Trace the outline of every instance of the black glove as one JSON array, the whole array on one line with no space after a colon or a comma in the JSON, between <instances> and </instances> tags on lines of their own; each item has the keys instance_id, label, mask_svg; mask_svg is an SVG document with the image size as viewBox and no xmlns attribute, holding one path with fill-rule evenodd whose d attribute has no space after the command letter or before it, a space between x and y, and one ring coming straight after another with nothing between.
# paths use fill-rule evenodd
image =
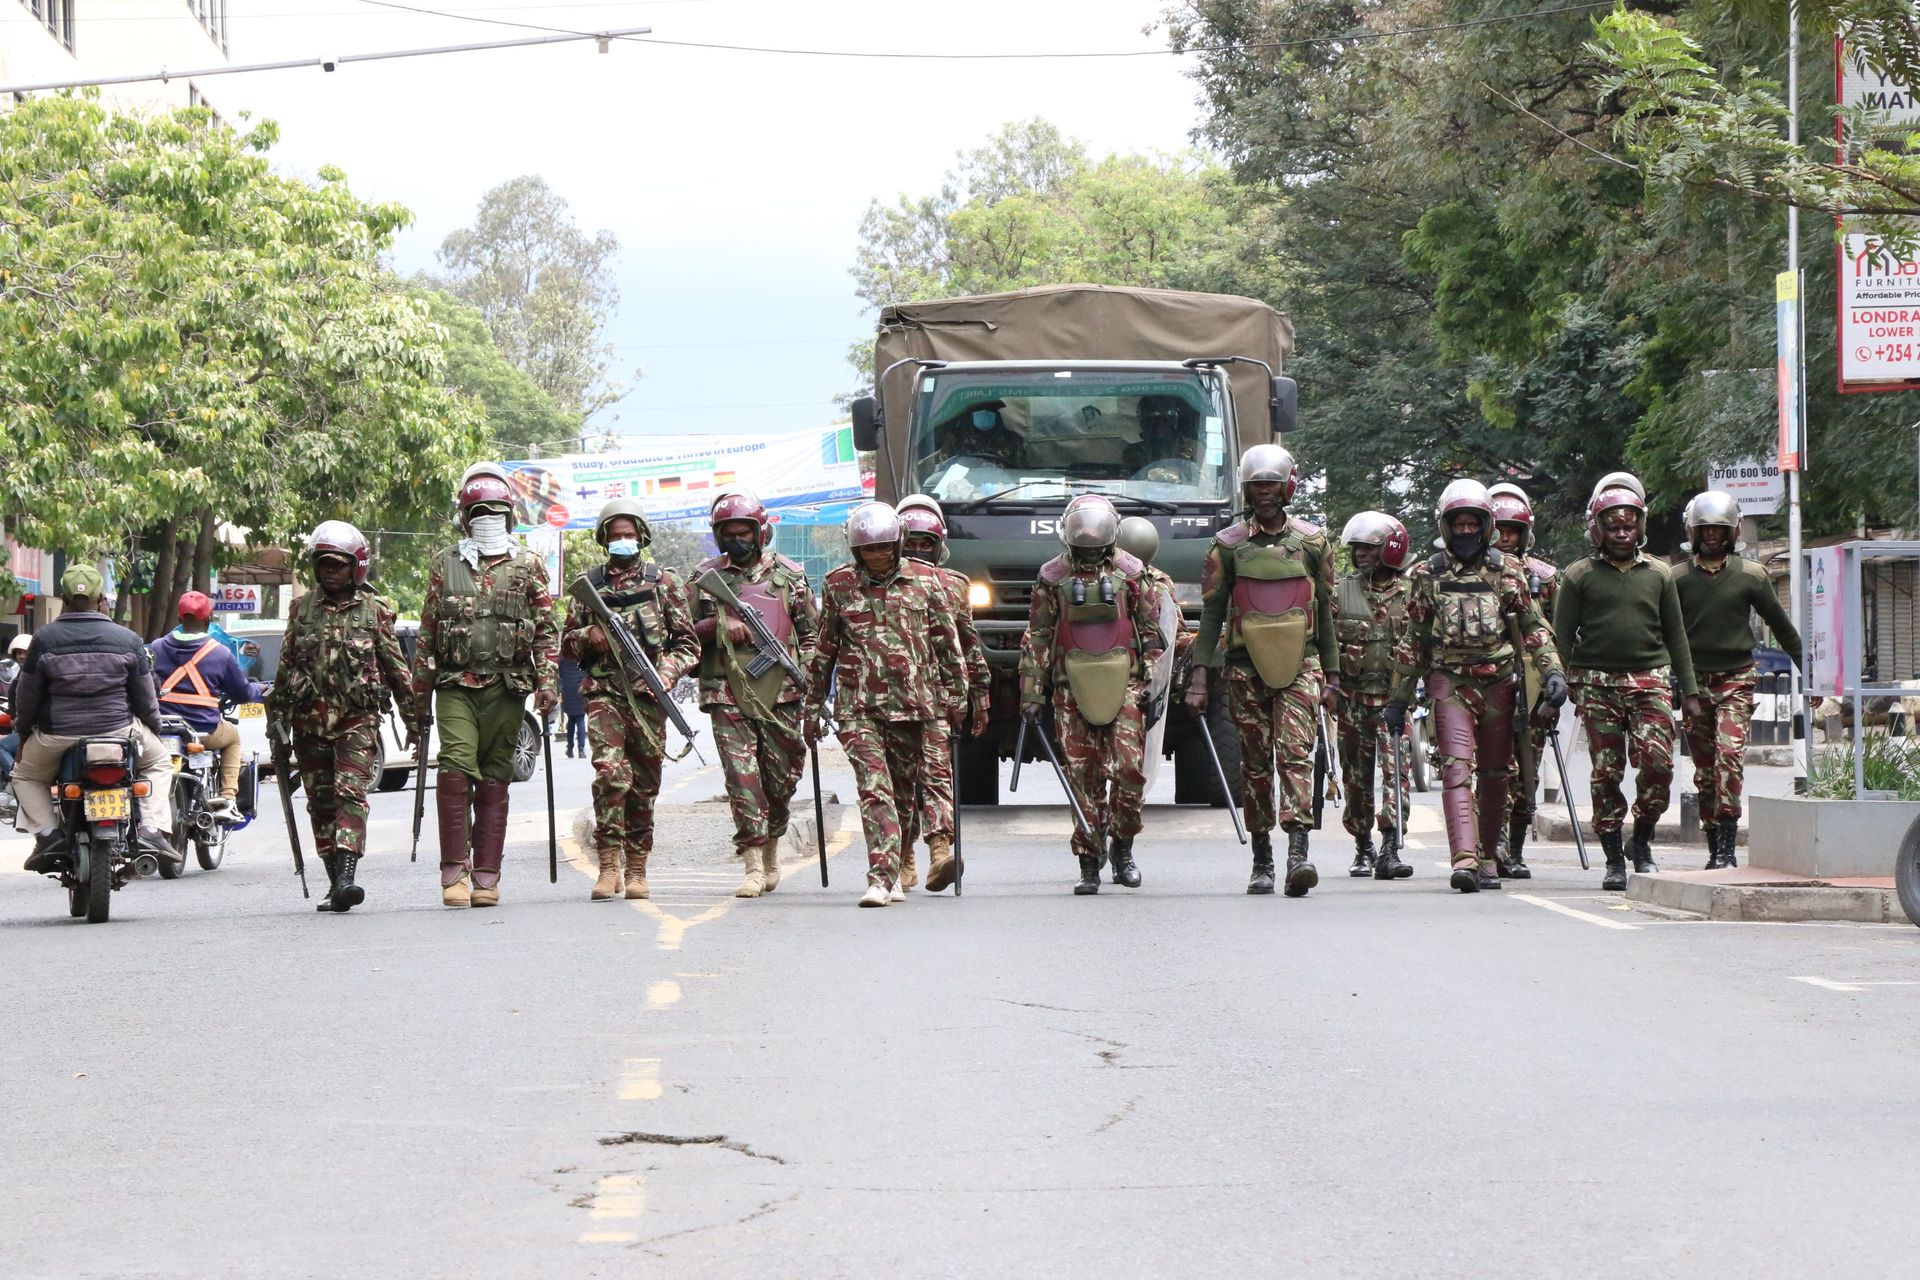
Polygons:
<instances>
[{"instance_id":1,"label":"black glove","mask_svg":"<svg viewBox=\"0 0 1920 1280\"><path fill-rule=\"evenodd\" d=\"M1407 711L1407 704L1403 701L1396 699L1385 704L1380 713L1382 722L1395 734L1404 733Z\"/></svg>"},{"instance_id":2,"label":"black glove","mask_svg":"<svg viewBox=\"0 0 1920 1280\"><path fill-rule=\"evenodd\" d=\"M1044 708L1042 703L1034 702L1022 703L1020 712L1021 718L1029 724L1037 724L1042 716Z\"/></svg>"},{"instance_id":3,"label":"black glove","mask_svg":"<svg viewBox=\"0 0 1920 1280\"><path fill-rule=\"evenodd\" d=\"M1557 710L1564 706L1568 697L1568 686L1564 675L1558 672L1552 672L1547 675L1543 688L1543 700L1548 707Z\"/></svg>"}]
</instances>

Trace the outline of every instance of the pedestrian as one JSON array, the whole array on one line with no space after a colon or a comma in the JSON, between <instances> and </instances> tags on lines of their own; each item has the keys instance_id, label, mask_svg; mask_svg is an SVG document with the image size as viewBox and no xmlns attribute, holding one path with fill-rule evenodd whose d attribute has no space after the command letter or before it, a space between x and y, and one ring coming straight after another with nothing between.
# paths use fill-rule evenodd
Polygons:
<instances>
[{"instance_id":1,"label":"pedestrian","mask_svg":"<svg viewBox=\"0 0 1920 1280\"><path fill-rule=\"evenodd\" d=\"M1566 659L1590 749L1593 825L1607 857L1602 889L1624 890L1627 881L1626 858L1630 854L1635 872L1655 870L1650 844L1670 796L1674 731L1671 685L1678 683L1688 717L1707 714L1698 692L1683 615L1673 577L1665 564L1645 554L1645 499L1639 485L1616 481L1595 490L1588 504L1588 537L1594 551L1561 573L1554 615L1555 641ZM1629 762L1637 769L1631 847L1623 847L1623 828L1628 809L1621 783Z\"/></svg>"},{"instance_id":2,"label":"pedestrian","mask_svg":"<svg viewBox=\"0 0 1920 1280\"><path fill-rule=\"evenodd\" d=\"M1405 624L1411 586L1404 574L1410 551L1410 534L1399 520L1380 511L1364 511L1350 518L1341 533L1353 570L1339 580L1335 598L1336 628L1339 641L1340 700L1336 720L1344 791L1343 828L1354 838L1356 853L1348 875L1386 880L1411 876L1412 868L1400 859L1402 817L1410 801L1411 743L1397 752L1380 716L1393 691L1393 648ZM1381 779L1382 803L1377 807L1373 796L1376 776ZM1372 837L1376 823L1382 839L1376 860Z\"/></svg>"},{"instance_id":3,"label":"pedestrian","mask_svg":"<svg viewBox=\"0 0 1920 1280\"><path fill-rule=\"evenodd\" d=\"M1334 557L1323 530L1286 514L1298 481L1293 455L1278 443L1246 449L1237 471L1242 508L1238 518L1215 535L1202 568L1202 608L1186 702L1195 715L1206 715L1209 701L1209 668L1221 667L1228 710L1240 736L1246 822L1254 851L1248 894L1272 894L1276 882L1271 833L1277 822L1288 838L1285 895L1300 898L1318 883L1318 871L1308 859L1308 839L1313 820L1313 754L1319 710L1337 708L1339 688L1333 607ZM1278 772L1278 809L1275 805L1276 763Z\"/></svg>"},{"instance_id":4,"label":"pedestrian","mask_svg":"<svg viewBox=\"0 0 1920 1280\"><path fill-rule=\"evenodd\" d=\"M563 656L557 663L561 694L561 709L565 723L565 753L568 758L585 757L587 753L585 718L585 699L582 689L584 670L578 661Z\"/></svg>"},{"instance_id":5,"label":"pedestrian","mask_svg":"<svg viewBox=\"0 0 1920 1280\"><path fill-rule=\"evenodd\" d=\"M544 559L515 541L510 531L515 491L509 482L482 470L463 483L455 496L455 523L463 537L433 560L423 606L413 672L417 741L424 747L433 719L439 722L436 792L443 905L463 907L497 906L515 748L529 694L543 719L557 707L556 626Z\"/></svg>"},{"instance_id":6,"label":"pedestrian","mask_svg":"<svg viewBox=\"0 0 1920 1280\"><path fill-rule=\"evenodd\" d=\"M1081 871L1074 895L1098 894L1103 848L1116 885L1137 889L1142 879L1131 850L1142 825L1145 718L1150 673L1165 647L1159 616L1160 589L1137 558L1116 546L1120 520L1112 501L1100 495L1081 495L1068 503L1056 526L1066 551L1042 565L1031 597L1027 644L1021 667L1021 714L1032 732L1046 732L1039 723L1050 698L1066 777L1093 832L1089 834L1076 822L1070 844Z\"/></svg>"},{"instance_id":7,"label":"pedestrian","mask_svg":"<svg viewBox=\"0 0 1920 1280\"><path fill-rule=\"evenodd\" d=\"M1732 495L1711 491L1694 496L1684 511L1690 557L1672 570L1702 703L1700 715L1688 714L1685 725L1701 819L1710 851L1706 869L1738 866L1735 844L1742 803L1745 745L1752 713L1755 684L1751 615L1757 612L1796 666L1805 667L1801 638L1779 602L1764 568L1743 556L1737 538L1742 511Z\"/></svg>"},{"instance_id":8,"label":"pedestrian","mask_svg":"<svg viewBox=\"0 0 1920 1280\"><path fill-rule=\"evenodd\" d=\"M308 540L307 557L318 587L297 599L289 611L276 682L266 696L265 711L269 732L284 735L299 770L316 851L329 875L329 891L315 909L342 914L364 901L364 887L356 884L356 868L366 851L367 793L377 780L381 728L390 695L403 723L415 727L424 718L396 632L397 607L368 584L371 550L361 531L343 520L319 524ZM425 751L416 729L408 746Z\"/></svg>"},{"instance_id":9,"label":"pedestrian","mask_svg":"<svg viewBox=\"0 0 1920 1280\"><path fill-rule=\"evenodd\" d=\"M1506 841L1498 858L1500 874L1515 879L1531 879L1531 871L1524 859L1524 844L1536 811L1536 794L1539 783L1539 765L1547 749L1547 734L1558 719L1558 710L1542 707L1536 669L1529 665L1525 670L1524 706L1528 709L1528 741L1517 743L1510 790ZM1529 496L1517 485L1505 482L1489 486L1488 493L1493 505L1497 549L1519 566L1540 615L1551 625L1557 570L1551 563L1534 554L1534 517ZM1521 750L1531 751L1533 788L1523 787L1519 756Z\"/></svg>"},{"instance_id":10,"label":"pedestrian","mask_svg":"<svg viewBox=\"0 0 1920 1280\"><path fill-rule=\"evenodd\" d=\"M948 710L947 720L965 726L969 736L978 738L987 728L990 706L991 674L972 614L967 575L944 567L948 553L944 512L935 498L915 494L901 501L897 509L904 531L904 552L907 557L935 568L946 589L946 598L966 667L967 703ZM922 806L913 825L926 840L929 853L928 892L940 892L951 884L955 870L952 845L957 797L950 738L942 734L927 734ZM914 831L903 832L901 890L910 891L918 882L915 864Z\"/></svg>"},{"instance_id":11,"label":"pedestrian","mask_svg":"<svg viewBox=\"0 0 1920 1280\"><path fill-rule=\"evenodd\" d=\"M852 561L831 571L823 581L819 626L807 666L808 682L803 728L809 746L820 740L829 689L833 691L836 729L855 776L869 862L867 886L858 905L879 908L905 897L899 886L902 834L916 810L928 735L946 736L950 712L966 700L964 663L944 584L932 567L904 557L904 529L893 507L870 501L855 508L846 523Z\"/></svg>"},{"instance_id":12,"label":"pedestrian","mask_svg":"<svg viewBox=\"0 0 1920 1280\"><path fill-rule=\"evenodd\" d=\"M1450 886L1463 894L1501 888L1497 855L1506 820L1521 666L1531 664L1538 673L1546 702L1557 710L1567 699L1567 683L1552 636L1537 610L1518 563L1493 546L1493 500L1480 482L1459 478L1442 490L1434 515L1443 549L1412 569L1405 627L1395 652L1395 693L1381 714L1391 732L1403 732L1415 681L1425 678L1442 778L1442 804L1450 855Z\"/></svg>"},{"instance_id":13,"label":"pedestrian","mask_svg":"<svg viewBox=\"0 0 1920 1280\"><path fill-rule=\"evenodd\" d=\"M622 665L621 648L586 606L575 600L567 610L561 652L583 666L588 740L593 763L594 841L600 869L590 900L648 899L647 867L654 840L654 810L666 757L664 706ZM637 500L619 497L603 505L593 535L609 559L586 575L616 618L657 669L665 690L698 665L700 650L685 586L671 570L651 559L651 529Z\"/></svg>"},{"instance_id":14,"label":"pedestrian","mask_svg":"<svg viewBox=\"0 0 1920 1280\"><path fill-rule=\"evenodd\" d=\"M214 820L230 824L239 820L238 785L243 766L241 738L236 725L223 718L223 705L256 703L261 698L262 685L248 679L237 656L209 631L213 610L210 598L197 590L182 594L175 609L179 624L173 631L149 644L162 714L180 716L199 738L204 750L220 753L219 793L206 806Z\"/></svg>"},{"instance_id":15,"label":"pedestrian","mask_svg":"<svg viewBox=\"0 0 1920 1280\"><path fill-rule=\"evenodd\" d=\"M780 881L779 843L791 824L791 804L808 755L802 732L803 685L778 661L753 672L759 656L752 631L742 617L702 591L694 603L694 628L700 642L699 705L708 715L725 776L737 855L744 861L744 874L734 896L752 898L774 891ZM756 612L795 665L812 644L817 628L817 611L803 566L770 550L772 528L765 506L749 491L736 490L716 498L709 511L710 528L720 554L700 564L699 573L717 573L740 602Z\"/></svg>"}]
</instances>

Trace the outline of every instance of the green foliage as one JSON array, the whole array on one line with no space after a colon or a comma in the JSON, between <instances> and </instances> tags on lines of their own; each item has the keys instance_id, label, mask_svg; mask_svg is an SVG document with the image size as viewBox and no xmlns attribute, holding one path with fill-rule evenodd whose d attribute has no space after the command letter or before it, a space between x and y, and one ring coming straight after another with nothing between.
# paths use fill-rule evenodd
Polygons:
<instances>
[{"instance_id":1,"label":"green foliage","mask_svg":"<svg viewBox=\"0 0 1920 1280\"><path fill-rule=\"evenodd\" d=\"M479 401L492 439L488 457L521 458L533 456L529 446L538 445L549 454L571 446L583 431L580 416L561 410L547 392L507 360L495 344L480 312L441 290L427 287L418 289L433 321L443 329L444 384Z\"/></svg>"},{"instance_id":2,"label":"green foliage","mask_svg":"<svg viewBox=\"0 0 1920 1280\"><path fill-rule=\"evenodd\" d=\"M1910 738L1895 739L1885 732L1867 731L1862 742L1862 775L1865 791L1887 792L1904 801L1920 801L1920 750ZM1815 753L1809 766L1808 794L1821 799L1855 799L1853 752L1850 745L1828 747Z\"/></svg>"}]
</instances>

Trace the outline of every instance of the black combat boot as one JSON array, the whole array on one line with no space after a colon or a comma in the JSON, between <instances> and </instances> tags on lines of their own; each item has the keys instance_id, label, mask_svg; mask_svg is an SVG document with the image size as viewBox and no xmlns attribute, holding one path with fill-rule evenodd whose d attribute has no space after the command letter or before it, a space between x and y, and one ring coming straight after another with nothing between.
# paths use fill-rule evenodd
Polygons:
<instances>
[{"instance_id":1,"label":"black combat boot","mask_svg":"<svg viewBox=\"0 0 1920 1280\"><path fill-rule=\"evenodd\" d=\"M1623 833L1617 831L1598 835L1605 855L1606 869L1602 884L1603 890L1624 890L1627 882L1627 875L1623 844Z\"/></svg>"},{"instance_id":2,"label":"black combat boot","mask_svg":"<svg viewBox=\"0 0 1920 1280\"><path fill-rule=\"evenodd\" d=\"M1131 852L1133 837L1116 837L1112 839L1109 857L1112 873L1112 882L1122 887L1137 888L1141 885L1141 877Z\"/></svg>"},{"instance_id":3,"label":"black combat boot","mask_svg":"<svg viewBox=\"0 0 1920 1280\"><path fill-rule=\"evenodd\" d=\"M1720 819L1716 825L1720 828L1720 843L1723 867L1731 869L1738 867L1737 849L1738 819L1731 817Z\"/></svg>"},{"instance_id":4,"label":"black combat boot","mask_svg":"<svg viewBox=\"0 0 1920 1280\"><path fill-rule=\"evenodd\" d=\"M1101 860L1096 856L1080 856L1078 859L1081 875L1079 882L1074 886L1073 893L1077 896L1098 894L1100 884L1100 873Z\"/></svg>"},{"instance_id":5,"label":"black combat boot","mask_svg":"<svg viewBox=\"0 0 1920 1280\"><path fill-rule=\"evenodd\" d=\"M1365 878L1372 875L1376 860L1370 832L1363 832L1356 836L1356 854L1349 871L1350 878Z\"/></svg>"},{"instance_id":6,"label":"black combat boot","mask_svg":"<svg viewBox=\"0 0 1920 1280\"><path fill-rule=\"evenodd\" d=\"M1708 857L1704 869L1709 870L1719 869L1725 865L1724 861L1719 828L1720 824L1716 821L1703 823L1703 832L1707 845Z\"/></svg>"},{"instance_id":7,"label":"black combat boot","mask_svg":"<svg viewBox=\"0 0 1920 1280\"><path fill-rule=\"evenodd\" d=\"M1251 841L1253 856L1252 872L1246 892L1251 895L1271 895L1274 891L1274 863L1271 836L1269 832L1252 833Z\"/></svg>"},{"instance_id":8,"label":"black combat boot","mask_svg":"<svg viewBox=\"0 0 1920 1280\"><path fill-rule=\"evenodd\" d=\"M320 859L328 877L328 891L315 906L316 912L332 912L336 910L335 895L338 889L340 873L339 869L341 860L339 856L334 854L323 854Z\"/></svg>"},{"instance_id":9,"label":"black combat boot","mask_svg":"<svg viewBox=\"0 0 1920 1280\"><path fill-rule=\"evenodd\" d=\"M1296 830L1287 832L1288 842L1287 866L1284 891L1286 896L1297 898L1305 896L1318 882L1317 870L1307 858L1308 832L1304 830Z\"/></svg>"},{"instance_id":10,"label":"black combat boot","mask_svg":"<svg viewBox=\"0 0 1920 1280\"><path fill-rule=\"evenodd\" d=\"M1530 819L1516 815L1510 823L1505 857L1501 860L1500 873L1512 879L1531 879L1531 870L1524 860L1523 852Z\"/></svg>"},{"instance_id":11,"label":"black combat boot","mask_svg":"<svg viewBox=\"0 0 1920 1280\"><path fill-rule=\"evenodd\" d=\"M355 871L361 855L353 854L341 854L334 859L335 871L333 886L330 896L333 911L343 913L364 901L366 891L355 883Z\"/></svg>"},{"instance_id":12,"label":"black combat boot","mask_svg":"<svg viewBox=\"0 0 1920 1280\"><path fill-rule=\"evenodd\" d=\"M1650 873L1656 870L1650 846L1655 832L1655 819L1635 819L1629 853L1635 873Z\"/></svg>"},{"instance_id":13,"label":"black combat boot","mask_svg":"<svg viewBox=\"0 0 1920 1280\"><path fill-rule=\"evenodd\" d=\"M1500 862L1496 859L1482 859L1478 868L1478 887L1480 891L1498 890L1502 888Z\"/></svg>"},{"instance_id":14,"label":"black combat boot","mask_svg":"<svg viewBox=\"0 0 1920 1280\"><path fill-rule=\"evenodd\" d=\"M1389 829L1382 833L1380 852L1372 871L1372 877L1377 880L1389 880L1411 874L1412 868L1405 865L1399 857L1400 837L1398 829Z\"/></svg>"},{"instance_id":15,"label":"black combat boot","mask_svg":"<svg viewBox=\"0 0 1920 1280\"><path fill-rule=\"evenodd\" d=\"M1451 888L1462 893L1478 893L1480 886L1480 878L1477 863L1454 865L1450 873L1449 884Z\"/></svg>"}]
</instances>

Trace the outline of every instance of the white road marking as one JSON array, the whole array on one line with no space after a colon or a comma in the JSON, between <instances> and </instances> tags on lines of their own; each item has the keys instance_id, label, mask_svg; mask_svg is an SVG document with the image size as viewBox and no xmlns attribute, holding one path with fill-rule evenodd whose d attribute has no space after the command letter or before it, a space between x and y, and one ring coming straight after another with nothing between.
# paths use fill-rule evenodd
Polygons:
<instances>
[{"instance_id":1,"label":"white road marking","mask_svg":"<svg viewBox=\"0 0 1920 1280\"><path fill-rule=\"evenodd\" d=\"M1560 903L1526 893L1508 893L1507 899L1529 903L1563 915L1605 928L1617 930L1639 930L1642 926L1609 919L1595 914L1566 906Z\"/></svg>"},{"instance_id":2,"label":"white road marking","mask_svg":"<svg viewBox=\"0 0 1920 1280\"><path fill-rule=\"evenodd\" d=\"M1841 992L1857 992L1865 989L1861 986L1841 983L1819 977L1809 976L1790 975L1790 980L1798 981L1824 989Z\"/></svg>"},{"instance_id":3,"label":"white road marking","mask_svg":"<svg viewBox=\"0 0 1920 1280\"><path fill-rule=\"evenodd\" d=\"M1920 986L1920 980L1859 980L1844 983L1814 976L1791 976L1791 980L1798 981L1824 989L1842 992L1857 992L1876 987Z\"/></svg>"},{"instance_id":4,"label":"white road marking","mask_svg":"<svg viewBox=\"0 0 1920 1280\"><path fill-rule=\"evenodd\" d=\"M655 1100L662 1096L662 1086L659 1079L659 1058L643 1058L625 1060L617 1097L622 1101Z\"/></svg>"},{"instance_id":5,"label":"white road marking","mask_svg":"<svg viewBox=\"0 0 1920 1280\"><path fill-rule=\"evenodd\" d=\"M591 1202L590 1217L596 1221L633 1219L644 1215L646 1202L646 1180L642 1177L627 1175L609 1175L600 1179ZM630 1244L638 1238L632 1231L588 1231L577 1237L577 1242L585 1244Z\"/></svg>"},{"instance_id":6,"label":"white road marking","mask_svg":"<svg viewBox=\"0 0 1920 1280\"><path fill-rule=\"evenodd\" d=\"M679 983L670 978L653 983L648 990L647 1004L650 1009L662 1009L677 1003L682 997L682 989Z\"/></svg>"}]
</instances>

